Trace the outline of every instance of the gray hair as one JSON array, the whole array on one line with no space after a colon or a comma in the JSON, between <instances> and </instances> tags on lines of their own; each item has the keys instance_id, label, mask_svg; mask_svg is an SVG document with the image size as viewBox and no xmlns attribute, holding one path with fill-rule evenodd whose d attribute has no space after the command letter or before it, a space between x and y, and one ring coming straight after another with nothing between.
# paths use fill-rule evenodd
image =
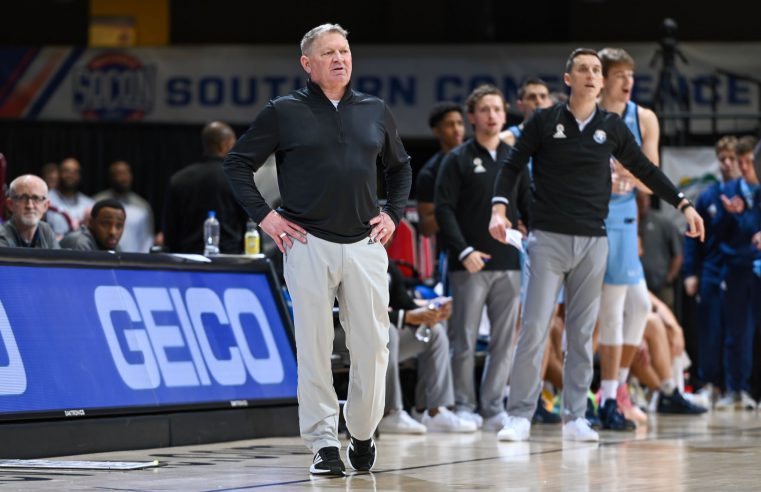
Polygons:
<instances>
[{"instance_id":1,"label":"gray hair","mask_svg":"<svg viewBox=\"0 0 761 492\"><path fill-rule=\"evenodd\" d=\"M302 54L306 56L310 50L315 40L321 36L328 33L336 33L341 35L346 39L348 36L348 31L346 30L338 24L325 23L312 29L305 34L301 41L300 46Z\"/></svg>"}]
</instances>

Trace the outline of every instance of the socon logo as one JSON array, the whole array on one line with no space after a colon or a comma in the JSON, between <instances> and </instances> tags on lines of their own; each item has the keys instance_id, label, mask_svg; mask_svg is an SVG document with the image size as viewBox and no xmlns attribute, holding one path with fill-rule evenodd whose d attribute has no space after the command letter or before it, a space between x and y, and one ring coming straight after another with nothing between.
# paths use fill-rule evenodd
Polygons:
<instances>
[{"instance_id":1,"label":"socon logo","mask_svg":"<svg viewBox=\"0 0 761 492\"><path fill-rule=\"evenodd\" d=\"M24 393L27 388L27 376L11 326L2 302L0 302L0 360L7 359L7 365L0 365L0 396L5 395L19 395Z\"/></svg>"},{"instance_id":2,"label":"socon logo","mask_svg":"<svg viewBox=\"0 0 761 492\"><path fill-rule=\"evenodd\" d=\"M156 71L154 66L144 66L138 58L125 53L109 52L94 56L85 67L74 72L72 85L73 93L73 102L75 110L81 113L85 119L108 120L140 120L154 107Z\"/></svg>"}]
</instances>

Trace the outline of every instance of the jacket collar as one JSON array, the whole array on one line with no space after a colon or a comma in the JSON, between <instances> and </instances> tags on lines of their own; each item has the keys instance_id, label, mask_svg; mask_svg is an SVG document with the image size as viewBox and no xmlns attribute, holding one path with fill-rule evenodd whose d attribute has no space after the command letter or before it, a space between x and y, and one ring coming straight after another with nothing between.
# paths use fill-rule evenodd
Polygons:
<instances>
[{"instance_id":1,"label":"jacket collar","mask_svg":"<svg viewBox=\"0 0 761 492\"><path fill-rule=\"evenodd\" d=\"M314 94L328 102L332 103L325 94L319 85L311 80L311 77L307 82L307 90L309 94ZM349 100L353 95L351 84L351 79L346 87L344 94L339 102L345 102Z\"/></svg>"}]
</instances>

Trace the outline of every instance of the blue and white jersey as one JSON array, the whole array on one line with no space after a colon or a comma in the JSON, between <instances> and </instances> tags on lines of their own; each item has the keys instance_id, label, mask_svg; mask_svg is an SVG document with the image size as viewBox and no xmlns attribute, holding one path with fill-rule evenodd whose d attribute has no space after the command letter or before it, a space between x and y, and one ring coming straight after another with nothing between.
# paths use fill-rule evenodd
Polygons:
<instances>
[{"instance_id":1,"label":"blue and white jersey","mask_svg":"<svg viewBox=\"0 0 761 492\"><path fill-rule=\"evenodd\" d=\"M634 190L623 194L612 193L609 205L609 213L606 222L606 227L616 227L623 223L625 219L632 218L636 219L637 215L637 209ZM622 119L634 136L638 144L642 146L642 137L639 123L637 107L636 103L629 101L626 106Z\"/></svg>"},{"instance_id":2,"label":"blue and white jersey","mask_svg":"<svg viewBox=\"0 0 761 492\"><path fill-rule=\"evenodd\" d=\"M604 280L606 284L623 285L630 285L639 283L645 276L638 256L636 190L621 194L611 193L608 216L605 221L609 244L609 251L608 262ZM636 103L629 101L626 106L622 119L634 136L638 144L642 146L642 138Z\"/></svg>"}]
</instances>

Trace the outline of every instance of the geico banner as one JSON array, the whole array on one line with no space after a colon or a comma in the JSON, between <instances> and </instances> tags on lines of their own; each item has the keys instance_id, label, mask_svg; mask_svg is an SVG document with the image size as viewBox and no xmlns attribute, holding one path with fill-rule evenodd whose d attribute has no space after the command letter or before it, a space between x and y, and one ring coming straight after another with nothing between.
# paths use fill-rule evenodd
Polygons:
<instances>
[{"instance_id":1,"label":"geico banner","mask_svg":"<svg viewBox=\"0 0 761 492\"><path fill-rule=\"evenodd\" d=\"M0 287L0 414L62 411L67 415L80 415L92 410L218 403L246 405L250 402L289 399L296 397L296 365L294 352L265 273L251 273L3 266Z\"/></svg>"},{"instance_id":2,"label":"geico banner","mask_svg":"<svg viewBox=\"0 0 761 492\"><path fill-rule=\"evenodd\" d=\"M141 48L113 50L57 47L0 49L0 117L54 120L134 120L201 123L216 119L246 125L267 101L304 85L306 77L298 61L300 54L295 43L291 46L250 46ZM553 44L549 45L353 46L353 84L356 89L382 97L392 108L404 137L428 137L427 113L434 102L444 100L462 102L473 88L486 82L498 85L513 102L518 86L526 76L539 76L548 82L553 90L563 90L562 73L565 59L575 45ZM688 94L693 111L707 115L711 108L712 84L716 86L719 113L750 114L757 112L758 88L749 81L717 73L718 69L761 78L761 43L686 43L680 47L689 63L676 62L680 74L672 79L674 94ZM657 83L658 70L649 66L658 44L622 44L638 62L633 99L646 104L652 100ZM708 119L694 120L693 131L707 131L710 127ZM738 130L737 121L724 121L719 129ZM752 125L749 120L739 124Z\"/></svg>"}]
</instances>

